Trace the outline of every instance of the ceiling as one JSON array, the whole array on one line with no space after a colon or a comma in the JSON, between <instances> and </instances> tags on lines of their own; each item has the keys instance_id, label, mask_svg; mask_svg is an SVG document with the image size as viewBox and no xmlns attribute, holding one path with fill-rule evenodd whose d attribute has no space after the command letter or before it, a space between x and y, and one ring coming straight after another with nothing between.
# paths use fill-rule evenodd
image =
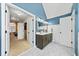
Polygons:
<instances>
[{"instance_id":1,"label":"ceiling","mask_svg":"<svg viewBox=\"0 0 79 59\"><path fill-rule=\"evenodd\" d=\"M46 14L47 18L48 19L62 15L66 14L71 12L72 4L73 3L44 3L42 4Z\"/></svg>"},{"instance_id":2,"label":"ceiling","mask_svg":"<svg viewBox=\"0 0 79 59\"><path fill-rule=\"evenodd\" d=\"M29 16L29 15L17 9L9 7L11 19L11 22L24 22L26 18L27 19Z\"/></svg>"},{"instance_id":3,"label":"ceiling","mask_svg":"<svg viewBox=\"0 0 79 59\"><path fill-rule=\"evenodd\" d=\"M58 16L66 14L71 12L72 4L73 3L42 3L43 7L47 17L47 19L53 18ZM17 9L10 7L9 8L11 17L11 21L23 22L26 18L27 19L30 15L26 14L23 12Z\"/></svg>"}]
</instances>

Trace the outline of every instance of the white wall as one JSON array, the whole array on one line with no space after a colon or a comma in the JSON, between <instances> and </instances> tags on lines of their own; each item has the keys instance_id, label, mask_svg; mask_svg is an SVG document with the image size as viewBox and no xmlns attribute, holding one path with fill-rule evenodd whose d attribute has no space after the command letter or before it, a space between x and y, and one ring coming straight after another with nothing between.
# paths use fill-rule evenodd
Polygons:
<instances>
[{"instance_id":1,"label":"white wall","mask_svg":"<svg viewBox=\"0 0 79 59\"><path fill-rule=\"evenodd\" d=\"M18 23L18 39L24 39L24 23Z\"/></svg>"}]
</instances>

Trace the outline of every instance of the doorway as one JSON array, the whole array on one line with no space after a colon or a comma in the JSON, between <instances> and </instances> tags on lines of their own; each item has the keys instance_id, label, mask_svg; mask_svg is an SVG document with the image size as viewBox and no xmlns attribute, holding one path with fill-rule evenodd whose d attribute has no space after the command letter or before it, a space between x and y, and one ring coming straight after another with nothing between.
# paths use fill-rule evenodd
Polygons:
<instances>
[{"instance_id":1,"label":"doorway","mask_svg":"<svg viewBox=\"0 0 79 59\"><path fill-rule=\"evenodd\" d=\"M18 55L24 51L25 51L30 48L31 48L31 44L29 42L27 38L27 34L26 36L27 33L24 29L22 32L22 27L21 26L25 24L23 23L15 22L11 22L10 25L11 29L10 27L10 51L9 55L16 56L14 55ZM25 35L22 37L18 37L21 36L20 33ZM20 30L21 30L21 31L20 32ZM24 31L24 32L23 33L23 31Z\"/></svg>"},{"instance_id":2,"label":"doorway","mask_svg":"<svg viewBox=\"0 0 79 59\"><path fill-rule=\"evenodd\" d=\"M34 28L33 24L34 26L33 21L34 17L22 11L17 8L12 7L8 5L4 5L6 6L6 9L5 18L6 16L5 21L5 27L7 31L5 35L5 45L6 55L12 56L16 56L26 51L28 51L28 48L29 50L32 46L33 48L33 46L34 42L33 44L34 38L32 35L34 35L34 32L31 31L34 30L33 26Z\"/></svg>"},{"instance_id":3,"label":"doorway","mask_svg":"<svg viewBox=\"0 0 79 59\"><path fill-rule=\"evenodd\" d=\"M26 41L27 39L27 23L24 23L24 37Z\"/></svg>"}]
</instances>

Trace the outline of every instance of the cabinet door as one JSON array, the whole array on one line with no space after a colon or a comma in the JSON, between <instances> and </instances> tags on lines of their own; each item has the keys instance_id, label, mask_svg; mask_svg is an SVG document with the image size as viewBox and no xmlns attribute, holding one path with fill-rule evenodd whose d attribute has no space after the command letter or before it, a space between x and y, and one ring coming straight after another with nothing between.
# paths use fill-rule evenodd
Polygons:
<instances>
[{"instance_id":1,"label":"cabinet door","mask_svg":"<svg viewBox=\"0 0 79 59\"><path fill-rule=\"evenodd\" d=\"M43 46L46 46L48 43L48 37L49 36L45 35L43 37Z\"/></svg>"},{"instance_id":2,"label":"cabinet door","mask_svg":"<svg viewBox=\"0 0 79 59\"><path fill-rule=\"evenodd\" d=\"M39 35L36 35L36 45L37 47L42 49L43 47L43 36Z\"/></svg>"},{"instance_id":3,"label":"cabinet door","mask_svg":"<svg viewBox=\"0 0 79 59\"><path fill-rule=\"evenodd\" d=\"M39 35L38 40L38 45L42 46L43 44L43 36Z\"/></svg>"},{"instance_id":4,"label":"cabinet door","mask_svg":"<svg viewBox=\"0 0 79 59\"><path fill-rule=\"evenodd\" d=\"M49 42L52 42L52 34L49 34Z\"/></svg>"}]
</instances>

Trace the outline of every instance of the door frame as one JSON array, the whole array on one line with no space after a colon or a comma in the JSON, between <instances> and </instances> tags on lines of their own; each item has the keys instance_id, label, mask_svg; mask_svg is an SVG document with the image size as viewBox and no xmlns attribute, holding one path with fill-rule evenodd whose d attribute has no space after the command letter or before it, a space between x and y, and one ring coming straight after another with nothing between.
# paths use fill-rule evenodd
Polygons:
<instances>
[{"instance_id":1,"label":"door frame","mask_svg":"<svg viewBox=\"0 0 79 59\"><path fill-rule=\"evenodd\" d=\"M7 5L13 8L16 8L26 13L27 14L31 15L32 16L34 20L34 25L33 23L34 29L34 36L33 41L34 39L33 47L36 47L35 42L35 20L36 16L33 14L17 6L13 4L9 3L1 3L1 12L2 10L1 15L2 15L1 18L1 56L6 56L8 54L5 54L5 49L6 51L5 46L6 48L5 43L6 39L5 38L5 26L6 28L5 23L5 9L6 5ZM30 25L29 24L29 26L30 26ZM8 43L8 42L7 41L7 43Z\"/></svg>"},{"instance_id":2,"label":"door frame","mask_svg":"<svg viewBox=\"0 0 79 59\"><path fill-rule=\"evenodd\" d=\"M72 36L74 36L73 39L73 44L74 56L75 54L75 32L76 34L75 29L75 21L76 23L75 14L75 10L73 10L72 13L71 18L72 16L72 21L74 24L73 25L73 29L74 33L73 31Z\"/></svg>"}]
</instances>

